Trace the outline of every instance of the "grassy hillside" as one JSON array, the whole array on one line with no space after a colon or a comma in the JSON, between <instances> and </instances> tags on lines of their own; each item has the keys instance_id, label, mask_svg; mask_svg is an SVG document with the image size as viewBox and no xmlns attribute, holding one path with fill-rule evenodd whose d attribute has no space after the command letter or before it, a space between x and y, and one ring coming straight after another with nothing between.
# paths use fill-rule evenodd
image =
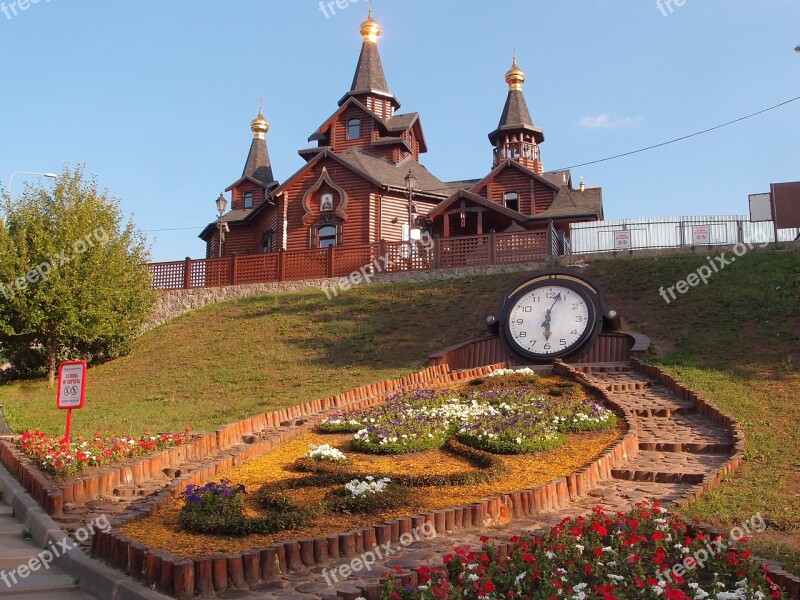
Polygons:
<instances>
[{"instance_id":1,"label":"grassy hillside","mask_svg":"<svg viewBox=\"0 0 800 600\"><path fill-rule=\"evenodd\" d=\"M75 430L89 435L99 430L138 433L144 430L205 429L262 411L340 392L359 384L376 381L418 369L430 353L484 333L483 317L496 309L500 293L520 274L411 285L360 287L330 301L320 292L258 298L210 307L179 319L141 338L131 356L91 371L87 406L75 419ZM628 327L653 337L653 357L741 421L747 433L747 462L737 474L691 508L690 515L730 528L760 512L771 524L771 531L757 537L760 552L781 559L800 574L800 373L800 250L789 251L749 253L712 276L707 286L695 287L668 305L659 294L659 288L673 285L707 263L704 255L664 259L621 260L591 264L586 271L606 286L610 304L624 315ZM61 432L64 418L54 409L54 395L41 381L0 386L0 401L14 430L36 427Z\"/></svg>"},{"instance_id":2,"label":"grassy hillside","mask_svg":"<svg viewBox=\"0 0 800 600\"><path fill-rule=\"evenodd\" d=\"M429 283L424 286L403 285L362 287L329 300L321 291L254 298L210 307L184 316L140 338L131 355L90 371L86 408L74 414L74 432L90 435L100 430L140 434L144 430L174 430L189 426L194 430L207 430L260 412L342 392L356 386L405 374L423 367L429 355L449 345L486 333L483 324L486 314L497 305L500 290L517 277L512 276ZM55 409L55 393L42 382L26 382L0 386L0 403L13 430L37 427L53 433L63 431L64 416Z\"/></svg>"}]
</instances>

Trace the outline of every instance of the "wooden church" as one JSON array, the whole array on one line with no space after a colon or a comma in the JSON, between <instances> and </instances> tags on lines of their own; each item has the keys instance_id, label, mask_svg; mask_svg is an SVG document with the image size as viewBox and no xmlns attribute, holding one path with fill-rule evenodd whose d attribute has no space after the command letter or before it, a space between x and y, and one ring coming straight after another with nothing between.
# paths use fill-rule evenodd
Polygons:
<instances>
[{"instance_id":1,"label":"wooden church","mask_svg":"<svg viewBox=\"0 0 800 600\"><path fill-rule=\"evenodd\" d=\"M445 238L512 232L555 230L568 240L570 223L603 220L602 189L573 186L570 171L544 173L540 151L545 135L533 122L523 91L525 75L515 60L507 73L508 97L497 129L488 135L494 149L492 170L481 180L442 182L418 161L428 149L419 113L399 113L400 103L388 87L378 48L380 27L371 14L361 27L363 42L352 86L339 103L338 108L308 139L315 146L298 151L306 164L282 183L275 179L266 142L269 125L261 110L251 124L253 139L242 176L230 186L230 211L223 215L223 244L218 221L209 224L199 236L207 243L207 258L369 244L417 239L425 232Z\"/></svg>"}]
</instances>

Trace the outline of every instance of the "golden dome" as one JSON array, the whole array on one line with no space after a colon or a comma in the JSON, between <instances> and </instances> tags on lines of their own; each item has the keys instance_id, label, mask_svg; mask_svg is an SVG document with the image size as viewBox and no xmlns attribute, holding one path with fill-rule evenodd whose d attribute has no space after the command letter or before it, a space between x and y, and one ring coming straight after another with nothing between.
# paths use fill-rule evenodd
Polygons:
<instances>
[{"instance_id":1,"label":"golden dome","mask_svg":"<svg viewBox=\"0 0 800 600\"><path fill-rule=\"evenodd\" d=\"M506 74L506 81L508 84L510 90L522 90L522 87L525 81L526 75L524 71L518 66L516 57L515 55L511 69Z\"/></svg>"},{"instance_id":2,"label":"golden dome","mask_svg":"<svg viewBox=\"0 0 800 600\"><path fill-rule=\"evenodd\" d=\"M251 122L251 129L256 139L265 139L270 127L270 123L266 119L263 114L263 100L260 105L258 116Z\"/></svg>"},{"instance_id":3,"label":"golden dome","mask_svg":"<svg viewBox=\"0 0 800 600\"><path fill-rule=\"evenodd\" d=\"M368 18L361 25L360 32L365 42L376 43L381 34L380 25L374 20L371 9Z\"/></svg>"}]
</instances>

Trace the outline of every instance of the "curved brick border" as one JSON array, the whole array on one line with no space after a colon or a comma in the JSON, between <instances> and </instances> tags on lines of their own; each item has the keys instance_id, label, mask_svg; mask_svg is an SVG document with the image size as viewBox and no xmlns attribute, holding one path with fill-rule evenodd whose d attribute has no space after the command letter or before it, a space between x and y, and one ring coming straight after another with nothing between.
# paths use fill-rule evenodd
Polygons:
<instances>
[{"instance_id":1,"label":"curved brick border","mask_svg":"<svg viewBox=\"0 0 800 600\"><path fill-rule=\"evenodd\" d=\"M531 515L562 509L612 475L610 471L638 453L639 439L634 429L632 418L601 391L602 397L621 412L629 431L600 457L578 472L530 489L485 499L475 503L398 519L348 532L310 539L292 540L238 554L183 560L163 552L151 550L114 530L94 536L92 554L148 585L179 598L224 591L230 587L240 589L277 579L287 572L328 564L337 558L351 558L387 542L397 544L402 536L427 524L441 537L465 528L482 528ZM187 485L204 483L246 459L264 453L313 427L325 415L317 414L314 418L271 440L264 447L232 457L225 457L206 467L180 477L164 490L147 498L152 510L156 510L179 497ZM444 385L485 375L505 363L462 372L448 373L418 382L414 387ZM354 410L376 404L386 399L385 395L346 407ZM134 508L123 520L144 517L140 507Z\"/></svg>"}]
</instances>

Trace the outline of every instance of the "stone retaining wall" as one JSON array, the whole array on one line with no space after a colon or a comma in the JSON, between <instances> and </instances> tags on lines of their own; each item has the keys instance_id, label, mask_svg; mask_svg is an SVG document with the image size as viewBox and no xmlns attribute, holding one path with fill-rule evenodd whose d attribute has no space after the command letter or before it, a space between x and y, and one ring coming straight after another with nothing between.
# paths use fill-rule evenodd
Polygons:
<instances>
[{"instance_id":1,"label":"stone retaining wall","mask_svg":"<svg viewBox=\"0 0 800 600\"><path fill-rule=\"evenodd\" d=\"M152 317L145 327L145 331L155 328L185 313L213 304L250 297L276 294L286 292L313 291L321 291L327 283L332 295L339 278L329 279L306 280L221 287L170 290L162 291ZM482 267L469 267L461 268L376 274L372 279L373 283L421 282L464 278L474 276L541 270L545 264L536 262Z\"/></svg>"}]
</instances>

